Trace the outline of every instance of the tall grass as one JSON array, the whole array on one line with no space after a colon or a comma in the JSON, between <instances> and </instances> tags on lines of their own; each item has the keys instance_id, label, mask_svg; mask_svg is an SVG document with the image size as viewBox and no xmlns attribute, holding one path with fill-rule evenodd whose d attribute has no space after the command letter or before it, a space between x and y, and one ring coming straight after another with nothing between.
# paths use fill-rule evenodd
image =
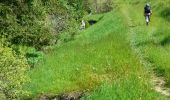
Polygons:
<instances>
[{"instance_id":1,"label":"tall grass","mask_svg":"<svg viewBox=\"0 0 170 100\"><path fill-rule=\"evenodd\" d=\"M140 1L138 4L133 2L128 4L128 3L124 6L128 9L125 11L131 11L130 16L132 18L133 26L136 26L133 28L133 32L132 34L130 30L128 37L130 37L130 41L132 41L132 46L139 51L137 54L142 56L148 64L151 64L153 69L156 69L156 74L162 75L169 79L169 70L168 65L170 65L169 62L169 54L168 50L169 36L168 27L166 27L170 24L167 22L159 16L157 16L157 13L153 15L154 18L152 19L150 27L146 27L145 24L144 19L142 15L144 2ZM138 70L138 72L132 71L128 71L131 72L135 72L131 75L128 75L130 76L122 79L125 79L121 81L119 80L114 80L114 84L110 86L106 85L104 85L97 89L90 95L82 99L89 100L100 100L139 100L163 100L168 99L161 96L157 93L156 93L151 89L152 85L148 83L144 83L152 79L147 78L144 76L140 77L140 75L134 75L137 73L141 73L141 70ZM145 65L148 66L142 69L145 70L149 70L152 72L151 68L146 68L151 66L149 65ZM139 77L139 79L134 77L137 76ZM148 75L150 74L143 73L143 74ZM164 42L166 46L163 46ZM145 79L142 82L141 79ZM141 14L138 13L141 12ZM135 64L135 62L132 63ZM136 8L138 9L133 9ZM134 69L136 68L131 68Z\"/></svg>"},{"instance_id":2,"label":"tall grass","mask_svg":"<svg viewBox=\"0 0 170 100\"><path fill-rule=\"evenodd\" d=\"M144 59L152 64L153 68L155 72L158 76L164 76L169 83L170 79L170 66L169 68L170 62L169 63L170 57L170 53L169 49L170 47L169 43L170 37L169 27L170 23L167 19L168 16L161 16L159 15L163 13L159 13L165 10L163 9L167 10L167 6L169 5L164 3L169 1L165 1L163 4L160 0L159 2L151 1L151 3L153 6L153 14L151 18L151 22L149 27L146 27L143 19L143 16L140 15L136 12L142 12L143 9L133 9L133 11L131 6L130 10L135 14L131 15L132 19L134 19L134 24L136 24L138 26L134 28L134 33L132 37L131 38L134 42L135 47L139 49L142 54ZM141 8L142 8L144 4L139 4L134 6L132 7ZM160 6L161 5L164 7L160 8ZM163 6L164 5L166 6ZM159 8L161 9L158 9Z\"/></svg>"},{"instance_id":3,"label":"tall grass","mask_svg":"<svg viewBox=\"0 0 170 100\"><path fill-rule=\"evenodd\" d=\"M131 77L123 79L122 79L115 81L114 82L112 85L105 84L98 88L91 94L87 97L82 98L82 100L164 100L166 99L159 94L154 92L154 91L150 89L149 90L150 86L149 87L147 82L146 84L146 80L142 80L138 77L132 76ZM143 78L142 76L141 78Z\"/></svg>"},{"instance_id":4,"label":"tall grass","mask_svg":"<svg viewBox=\"0 0 170 100\"><path fill-rule=\"evenodd\" d=\"M122 46L124 45L115 44L116 41L123 41L123 39L118 36L122 34L115 34L114 36L114 31L117 30L122 30L120 29L122 28L117 25L119 24L121 19L117 16L118 17L114 17L113 12L111 12L106 14L103 20L102 20L97 24L93 26L82 32L80 36L78 36L76 40L68 43L59 47L56 47L55 51L50 54L46 56L46 60L34 68L29 74L32 80L31 81L27 88L29 90L34 94L53 92L58 93L66 91L79 90L92 88L103 81L109 79L108 77L114 76L115 77L118 72L116 71L112 72L112 70L115 70L110 66L113 65L118 67L122 65L116 65L117 62L122 62L121 58L118 54L125 49L120 49L124 47ZM118 37L115 41L112 37ZM107 71L111 71L108 74ZM126 60L122 61L126 62ZM116 48L117 50L113 49Z\"/></svg>"},{"instance_id":5,"label":"tall grass","mask_svg":"<svg viewBox=\"0 0 170 100\"><path fill-rule=\"evenodd\" d=\"M113 11L102 15L105 16L96 24L88 29L83 31L76 37L74 41L69 42L59 47L56 47L54 51L47 55L45 60L38 65L32 70L28 73L31 78L31 82L26 86L26 90L31 91L33 96L40 94L46 94L50 93L57 94L65 92L87 90L91 91L89 96L81 98L87 100L129 100L145 100L166 99L157 93L153 89L153 85L150 80L151 78L151 70L143 66L140 62L140 59L136 55L132 49L130 43L128 39L129 35L129 28L124 21L125 18L118 9ZM150 27L144 27L143 17L136 12L143 11L141 10L137 9L129 11L134 11L133 15L129 16L134 19L133 21L136 26L138 26L134 28L134 33L132 37L129 38L135 42L134 45L135 47L140 49L143 54L153 63L158 62L162 67L163 62L162 61L164 57L158 57L158 53L160 56L163 52L162 47L158 42L163 38L155 38L155 33L159 24L154 25L152 22ZM159 18L158 16L152 20L158 20ZM142 7L141 3L135 6L139 6Z\"/></svg>"}]
</instances>

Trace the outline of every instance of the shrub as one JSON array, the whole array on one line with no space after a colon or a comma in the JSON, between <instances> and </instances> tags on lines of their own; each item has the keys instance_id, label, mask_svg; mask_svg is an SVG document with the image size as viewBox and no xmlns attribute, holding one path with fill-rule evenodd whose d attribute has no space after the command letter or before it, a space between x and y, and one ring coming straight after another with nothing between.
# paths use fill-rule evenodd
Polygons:
<instances>
[{"instance_id":1,"label":"shrub","mask_svg":"<svg viewBox=\"0 0 170 100\"><path fill-rule=\"evenodd\" d=\"M32 46L39 50L43 48L41 47L52 45L57 41L59 33L63 32L64 31L70 31L74 28L77 32L77 27L76 29L74 25L78 23L79 19L85 14L83 2L83 0L79 1L80 0L63 0L65 1L57 0L11 0L13 1L7 0L2 0L4 1L0 1L0 35L4 35L8 40L10 42L13 44L22 45Z\"/></svg>"},{"instance_id":2,"label":"shrub","mask_svg":"<svg viewBox=\"0 0 170 100\"><path fill-rule=\"evenodd\" d=\"M22 1L20 5L17 3L13 1L4 1L0 2L0 24L1 22L0 29L0 33L1 35L5 35L8 40L9 41L13 44L22 44L35 47L38 49L45 45L50 45L53 35L50 31L48 26L46 20L47 13L45 8L42 6L40 1L37 1L37 2L35 0L31 1Z\"/></svg>"},{"instance_id":3,"label":"shrub","mask_svg":"<svg viewBox=\"0 0 170 100\"><path fill-rule=\"evenodd\" d=\"M36 63L37 65L38 61L42 60L44 55L43 52L39 51L38 51L34 48L28 48L26 52L25 50L25 55L30 66L31 64L31 67L34 67L35 65Z\"/></svg>"},{"instance_id":4,"label":"shrub","mask_svg":"<svg viewBox=\"0 0 170 100\"><path fill-rule=\"evenodd\" d=\"M113 8L113 4L112 0L90 0L92 1L88 0L90 3L89 5L91 9L92 14L93 13L103 13L111 11Z\"/></svg>"},{"instance_id":5,"label":"shrub","mask_svg":"<svg viewBox=\"0 0 170 100\"><path fill-rule=\"evenodd\" d=\"M29 68L29 67L25 58L21 55L16 55L16 54L11 48L5 47L4 48L1 44L0 51L0 71L0 91L2 91L5 96L9 99L15 99L20 97L24 95L27 95L27 92L22 90L22 88L23 84L27 82L29 78L25 75L25 73Z\"/></svg>"}]
</instances>

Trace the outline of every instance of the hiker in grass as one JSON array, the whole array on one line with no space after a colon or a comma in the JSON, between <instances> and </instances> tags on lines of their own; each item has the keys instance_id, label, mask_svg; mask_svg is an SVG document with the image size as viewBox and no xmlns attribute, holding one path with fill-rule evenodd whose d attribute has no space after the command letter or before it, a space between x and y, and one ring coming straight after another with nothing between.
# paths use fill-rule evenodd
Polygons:
<instances>
[{"instance_id":1,"label":"hiker in grass","mask_svg":"<svg viewBox=\"0 0 170 100\"><path fill-rule=\"evenodd\" d=\"M147 24L149 21L150 23L150 17L152 13L151 7L149 3L147 3L144 8L144 15L146 19ZM147 20L148 20L148 21L147 22Z\"/></svg>"},{"instance_id":2,"label":"hiker in grass","mask_svg":"<svg viewBox=\"0 0 170 100\"><path fill-rule=\"evenodd\" d=\"M82 20L81 23L81 30L85 29L86 24L84 20Z\"/></svg>"}]
</instances>

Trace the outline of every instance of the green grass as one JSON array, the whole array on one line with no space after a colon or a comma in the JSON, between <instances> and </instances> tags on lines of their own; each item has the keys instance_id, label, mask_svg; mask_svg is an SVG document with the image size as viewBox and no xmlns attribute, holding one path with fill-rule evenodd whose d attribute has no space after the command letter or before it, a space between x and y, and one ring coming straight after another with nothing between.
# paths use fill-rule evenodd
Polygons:
<instances>
[{"instance_id":1,"label":"green grass","mask_svg":"<svg viewBox=\"0 0 170 100\"><path fill-rule=\"evenodd\" d=\"M167 3L165 7L163 6L162 8L158 10L158 8L160 8L160 4L163 4L160 2L151 1L152 3L150 4L154 5L153 9L153 13L151 23L149 27L147 27L144 25L143 16L142 16L136 13L138 12L142 12L142 9L138 9L132 10L134 14L131 16L133 20L133 24L137 25L136 26L133 30L135 31L132 33L131 40L133 41L135 48L139 49L141 54L142 54L144 59L152 65L155 72L158 76L163 76L168 80L166 81L170 82L170 66L169 68L170 62L170 53L169 49L170 47L169 43L170 45L169 39L170 41L170 35L169 28L170 22L164 17L160 16L161 13L160 12L165 10L162 9L166 9L167 5ZM144 4L139 4L132 7L138 8L142 8ZM130 9L133 9L131 6Z\"/></svg>"},{"instance_id":2,"label":"green grass","mask_svg":"<svg viewBox=\"0 0 170 100\"><path fill-rule=\"evenodd\" d=\"M31 82L27 84L26 89L32 93L32 97L41 94L57 94L65 92L77 91L86 90L90 90L90 95L81 99L88 100L153 100L163 100L167 98L157 93L153 89L153 84L151 81L152 70L143 65L139 56L136 55L141 55L147 62L152 63L161 74L170 79L169 67L170 63L169 61L170 55L169 50L170 48L168 44L164 45L160 44L165 40L168 35L168 26L165 26L170 23L168 22L156 14L153 15L153 18L150 26L146 28L142 14L138 14L143 10L144 1L141 2L135 2L122 4L119 8L124 7L123 9L126 11L133 20L132 20L134 27L132 32L126 21L128 19L122 13L119 9L114 10L111 12L104 14L102 14L103 18L96 24L83 31L72 41L55 48L54 51L47 55L46 54L45 60L41 62L33 69L28 73L31 78ZM140 50L136 54L134 49ZM134 5L137 9L133 9ZM100 14L95 16L101 16Z\"/></svg>"},{"instance_id":3,"label":"green grass","mask_svg":"<svg viewBox=\"0 0 170 100\"><path fill-rule=\"evenodd\" d=\"M88 15L83 18L84 20L89 21L89 20L100 21L103 17L105 14L97 14L95 15Z\"/></svg>"},{"instance_id":4,"label":"green grass","mask_svg":"<svg viewBox=\"0 0 170 100\"><path fill-rule=\"evenodd\" d=\"M160 76L164 76L169 82L170 78L170 66L169 68L170 62L169 63L170 58L170 54L169 47L170 49L169 40L169 33L168 29L169 23L165 17L165 19L159 16L160 12L159 11L152 16L153 18L150 26L148 27L145 26L144 19L141 13L140 15L139 12L143 12L143 7L144 3L143 1L137 2L139 3L131 2L129 4L127 0L126 4L123 4L125 12L129 15L132 20L132 26L136 26L132 29L134 31L130 31L128 36L131 42L132 48L134 48L136 52L136 53L141 59L142 61L144 58L145 67L150 67L145 69L150 70L152 73L151 69L153 69L156 74ZM89 96L84 98L86 100L96 100L127 100L125 99L132 100L139 100L137 99L146 100L165 100L166 98L160 96L156 96L156 95L153 91L149 90L152 86L147 86L149 85L144 82L150 82L146 80L144 81L139 80L141 79L134 78L134 76L140 76L138 75L134 75L137 73L141 73L139 70L138 72L132 71L135 73L129 77L127 78L122 78L125 80L121 81L118 81L118 83L115 79L114 84L110 85L112 86L104 85L97 89ZM159 7L159 3L152 1L152 4L156 7L152 9L155 10ZM128 19L124 17L126 21ZM146 78L142 77L140 78L144 79ZM128 30L130 30L130 26ZM134 62L131 63L135 64Z\"/></svg>"},{"instance_id":5,"label":"green grass","mask_svg":"<svg viewBox=\"0 0 170 100\"><path fill-rule=\"evenodd\" d=\"M114 82L112 85L105 84L98 88L89 96L82 98L82 100L164 100L167 98L165 98L159 94L154 93L153 90L149 90L150 86L149 87L147 82L146 84L146 80L143 80L138 77L135 77L135 75L132 76L128 78L125 78L115 81ZM143 78L142 76L141 78Z\"/></svg>"},{"instance_id":6,"label":"green grass","mask_svg":"<svg viewBox=\"0 0 170 100\"><path fill-rule=\"evenodd\" d=\"M120 72L116 71L112 72L112 70L118 70L112 66L118 66L116 67L123 66L122 63L116 63L120 61L121 62L125 62L127 61L120 58L128 57L129 53L127 55L123 48L128 44L120 45L122 44L116 44L118 40L126 43L123 38L119 37L124 34L113 34L117 32L116 30L120 30L123 28L118 25L121 21L122 20L118 17L120 16L114 17L113 12L109 12L111 13L106 14L104 19L102 20L97 24L82 32L82 35L78 36L76 40L59 47L56 48L55 51L48 55L46 57L45 61L41 63L37 66L29 73L31 77L31 82L29 85L28 90L31 90L33 94L37 94L45 92L46 93L50 92L61 93L59 92L78 90L93 88L95 86L99 84L104 80L109 80L109 76L114 76L114 77ZM119 54L123 53L124 51L126 56L119 56ZM117 37L117 40L113 39L113 37ZM110 71L110 74L107 73L107 71ZM109 24L107 24L111 22L113 23Z\"/></svg>"}]
</instances>

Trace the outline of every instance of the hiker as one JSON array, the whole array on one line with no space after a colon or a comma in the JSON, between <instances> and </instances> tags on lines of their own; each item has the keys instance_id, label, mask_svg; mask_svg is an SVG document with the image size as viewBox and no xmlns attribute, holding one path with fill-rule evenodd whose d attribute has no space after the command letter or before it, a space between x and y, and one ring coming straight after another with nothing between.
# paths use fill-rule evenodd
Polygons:
<instances>
[{"instance_id":1,"label":"hiker","mask_svg":"<svg viewBox=\"0 0 170 100\"><path fill-rule=\"evenodd\" d=\"M152 11L149 3L147 3L144 8L144 14L146 21L147 26L150 21L150 17L152 13Z\"/></svg>"},{"instance_id":2,"label":"hiker","mask_svg":"<svg viewBox=\"0 0 170 100\"><path fill-rule=\"evenodd\" d=\"M82 20L81 23L81 30L85 29L85 27L86 25L84 20Z\"/></svg>"}]
</instances>

